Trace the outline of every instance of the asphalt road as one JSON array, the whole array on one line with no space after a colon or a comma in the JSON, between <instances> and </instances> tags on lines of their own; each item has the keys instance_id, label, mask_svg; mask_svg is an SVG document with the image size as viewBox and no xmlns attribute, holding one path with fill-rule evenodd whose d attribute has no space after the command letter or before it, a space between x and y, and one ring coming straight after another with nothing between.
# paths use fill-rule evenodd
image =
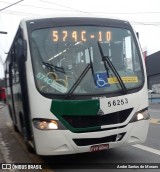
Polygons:
<instances>
[{"instance_id":1,"label":"asphalt road","mask_svg":"<svg viewBox=\"0 0 160 172\"><path fill-rule=\"evenodd\" d=\"M43 171L50 172L48 171L65 172L73 172L77 171L90 172L88 171L97 172L101 172L108 171L112 172L117 171L127 171L154 172L159 172L160 169L148 168L150 164L150 166L156 167L158 162L158 166L160 167L160 104L150 104L149 111L151 116L151 120L150 125L148 136L146 141L144 144L118 148L114 149L110 149L106 151L101 152L80 154L75 155L55 156L49 156L43 157L32 154L29 154L25 148L24 143L21 136L13 130L12 124L9 115L7 106L2 108L2 104L0 104L0 145L1 153L3 154L3 158L6 163L33 163L37 164L42 163L46 163L48 168L49 169L37 170L36 171ZM14 171L25 171L23 170L11 170ZM30 171L34 171L36 170L28 170ZM118 168L118 164L120 168ZM142 167L142 169L138 168Z\"/></svg>"}]
</instances>

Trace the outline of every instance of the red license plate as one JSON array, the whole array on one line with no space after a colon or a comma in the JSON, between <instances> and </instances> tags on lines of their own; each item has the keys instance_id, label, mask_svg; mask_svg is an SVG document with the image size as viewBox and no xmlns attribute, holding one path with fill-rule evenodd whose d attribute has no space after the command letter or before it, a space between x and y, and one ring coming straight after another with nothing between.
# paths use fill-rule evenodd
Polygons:
<instances>
[{"instance_id":1,"label":"red license plate","mask_svg":"<svg viewBox=\"0 0 160 172\"><path fill-rule=\"evenodd\" d=\"M95 145L90 147L90 152L95 152L104 150L109 149L109 144L102 144L98 145Z\"/></svg>"}]
</instances>

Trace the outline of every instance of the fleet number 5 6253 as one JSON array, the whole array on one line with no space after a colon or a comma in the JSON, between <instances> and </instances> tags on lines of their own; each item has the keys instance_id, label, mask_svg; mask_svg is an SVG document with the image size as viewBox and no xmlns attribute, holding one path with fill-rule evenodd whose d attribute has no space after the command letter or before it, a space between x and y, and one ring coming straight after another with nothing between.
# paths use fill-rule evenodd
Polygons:
<instances>
[{"instance_id":1,"label":"fleet number 5 6253","mask_svg":"<svg viewBox=\"0 0 160 172\"><path fill-rule=\"evenodd\" d=\"M127 104L128 104L128 99L126 98L122 99L120 99L109 101L108 102L108 107L117 106L121 106Z\"/></svg>"}]
</instances>

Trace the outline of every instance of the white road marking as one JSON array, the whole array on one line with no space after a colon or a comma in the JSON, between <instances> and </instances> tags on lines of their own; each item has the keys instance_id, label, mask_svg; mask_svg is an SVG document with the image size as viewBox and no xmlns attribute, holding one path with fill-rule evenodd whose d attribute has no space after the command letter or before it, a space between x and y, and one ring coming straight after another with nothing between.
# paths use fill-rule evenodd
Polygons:
<instances>
[{"instance_id":1,"label":"white road marking","mask_svg":"<svg viewBox=\"0 0 160 172\"><path fill-rule=\"evenodd\" d=\"M134 145L132 146L146 151L157 155L160 155L160 150L149 147L143 145L137 144L138 145Z\"/></svg>"}]
</instances>

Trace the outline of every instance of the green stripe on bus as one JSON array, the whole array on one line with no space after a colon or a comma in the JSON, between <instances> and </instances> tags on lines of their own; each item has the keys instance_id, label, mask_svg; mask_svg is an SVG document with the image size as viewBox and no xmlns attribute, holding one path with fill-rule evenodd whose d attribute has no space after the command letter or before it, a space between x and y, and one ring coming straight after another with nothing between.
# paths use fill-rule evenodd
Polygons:
<instances>
[{"instance_id":1,"label":"green stripe on bus","mask_svg":"<svg viewBox=\"0 0 160 172\"><path fill-rule=\"evenodd\" d=\"M100 108L100 104L99 100L52 100L51 109L50 109L53 114L61 121L64 126L73 132L87 132L95 130L99 130L100 128L100 126L91 127L83 128L75 128L70 125L70 124L62 117L66 115L79 116L93 116L97 115L98 112Z\"/></svg>"},{"instance_id":2,"label":"green stripe on bus","mask_svg":"<svg viewBox=\"0 0 160 172\"><path fill-rule=\"evenodd\" d=\"M52 103L51 108L51 112L55 113L53 114L66 115L86 115L84 116L92 115L90 116L96 115L100 108L100 105L99 100L53 100Z\"/></svg>"}]
</instances>

